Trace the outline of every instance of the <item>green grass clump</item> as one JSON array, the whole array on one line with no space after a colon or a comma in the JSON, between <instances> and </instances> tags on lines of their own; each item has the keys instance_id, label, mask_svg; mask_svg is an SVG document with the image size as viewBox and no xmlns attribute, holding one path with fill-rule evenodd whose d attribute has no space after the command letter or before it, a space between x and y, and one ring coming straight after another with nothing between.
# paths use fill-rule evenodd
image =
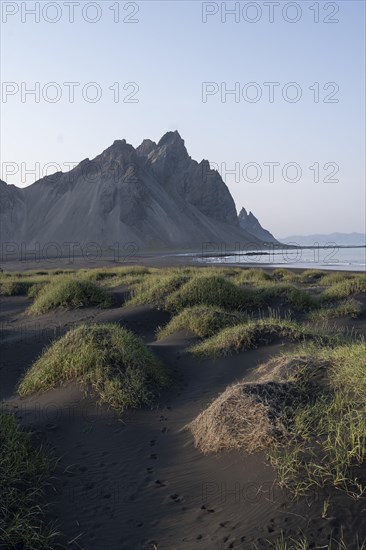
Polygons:
<instances>
[{"instance_id":1,"label":"green grass clump","mask_svg":"<svg viewBox=\"0 0 366 550\"><path fill-rule=\"evenodd\" d=\"M285 450L280 448L272 452L272 461L276 465L280 484L288 488L298 495L305 494L309 489L322 488L328 485L344 490L356 497L362 496L366 489L357 475L357 467L365 462L366 456L366 344L363 340L332 347L311 346L308 352L313 359L327 364L327 384L320 396L315 402L295 411L293 422L294 428Z\"/></svg>"},{"instance_id":2,"label":"green grass clump","mask_svg":"<svg viewBox=\"0 0 366 550\"><path fill-rule=\"evenodd\" d=\"M32 299L33 300L35 299L45 286L47 283L47 281L43 282L38 282L31 285L27 293L28 298Z\"/></svg>"},{"instance_id":3,"label":"green grass clump","mask_svg":"<svg viewBox=\"0 0 366 550\"><path fill-rule=\"evenodd\" d=\"M278 268L272 271L272 277L274 280L292 283L296 282L299 280L299 276L294 272L284 268Z\"/></svg>"},{"instance_id":4,"label":"green grass clump","mask_svg":"<svg viewBox=\"0 0 366 550\"><path fill-rule=\"evenodd\" d=\"M9 549L50 550L56 547L56 538L58 534L46 520L46 505L44 501L45 491L49 484L49 478L55 465L54 459L41 447L35 448L30 434L20 429L14 417L0 412L0 547Z\"/></svg>"},{"instance_id":5,"label":"green grass clump","mask_svg":"<svg viewBox=\"0 0 366 550\"><path fill-rule=\"evenodd\" d=\"M190 331L199 337L203 338L211 336L225 327L232 326L245 321L247 319L246 315L241 312L230 311L226 311L221 308L214 306L199 305L184 309L180 313L173 317L169 323L158 331L158 339L161 339L180 330L185 329Z\"/></svg>"},{"instance_id":6,"label":"green grass clump","mask_svg":"<svg viewBox=\"0 0 366 550\"><path fill-rule=\"evenodd\" d=\"M306 338L315 338L316 334L308 327L290 320L273 317L262 319L254 320L224 329L210 338L192 347L190 351L196 355L202 356L215 357L225 356L255 348L270 343L278 338L294 341L300 341Z\"/></svg>"},{"instance_id":7,"label":"green grass clump","mask_svg":"<svg viewBox=\"0 0 366 550\"><path fill-rule=\"evenodd\" d=\"M343 299L358 293L366 293L366 276L358 276L358 277L347 279L332 285L325 289L321 296L321 301L331 301L337 299Z\"/></svg>"},{"instance_id":8,"label":"green grass clump","mask_svg":"<svg viewBox=\"0 0 366 550\"><path fill-rule=\"evenodd\" d=\"M283 304L288 306L298 311L304 311L314 309L318 307L318 302L315 297L312 296L304 290L300 288L298 288L294 285L281 283L269 284L267 286L259 287L257 290L260 296L261 301L267 305L271 305L271 301L277 298L282 300Z\"/></svg>"},{"instance_id":9,"label":"green grass clump","mask_svg":"<svg viewBox=\"0 0 366 550\"><path fill-rule=\"evenodd\" d=\"M102 282L104 286L109 287L118 286L122 284L126 284L129 282L138 282L142 281L145 275L149 275L152 271L148 268L141 266L130 266L126 267L104 268L82 269L79 273L84 279L96 282Z\"/></svg>"},{"instance_id":10,"label":"green grass clump","mask_svg":"<svg viewBox=\"0 0 366 550\"><path fill-rule=\"evenodd\" d=\"M204 275L198 275L193 277L176 291L168 296L165 303L167 310L179 311L187 307L191 307L197 305L210 305L228 309L243 309L245 306L245 298L246 294L234 284L222 277L215 275Z\"/></svg>"},{"instance_id":11,"label":"green grass clump","mask_svg":"<svg viewBox=\"0 0 366 550\"><path fill-rule=\"evenodd\" d=\"M236 275L235 280L236 284L240 285L247 284L260 284L264 282L271 281L272 279L271 275L262 269L248 268L247 269L243 269Z\"/></svg>"},{"instance_id":12,"label":"green grass clump","mask_svg":"<svg viewBox=\"0 0 366 550\"><path fill-rule=\"evenodd\" d=\"M80 326L70 331L47 348L27 372L19 385L18 391L21 397L57 387L70 380L76 380L101 402L120 412L128 408L134 408L151 403L161 389L168 385L169 379L166 371L160 362L133 333L115 324L92 324Z\"/></svg>"},{"instance_id":13,"label":"green grass clump","mask_svg":"<svg viewBox=\"0 0 366 550\"><path fill-rule=\"evenodd\" d=\"M118 273L117 272L116 270L108 269L100 269L92 268L94 269L86 270L84 273L84 278L89 281L98 282L115 277L116 277Z\"/></svg>"},{"instance_id":14,"label":"green grass clump","mask_svg":"<svg viewBox=\"0 0 366 550\"><path fill-rule=\"evenodd\" d=\"M282 304L299 311L303 311L318 308L318 301L304 290L289 284L268 282L259 286L249 286L241 287L236 283L219 276L210 274L199 274L189 279L185 284L181 284L180 288L171 294L164 293L164 305L166 309L177 312L187 307L192 307L196 305L209 305L228 310L246 310L253 311L273 305L273 300L280 300Z\"/></svg>"},{"instance_id":15,"label":"green grass clump","mask_svg":"<svg viewBox=\"0 0 366 550\"><path fill-rule=\"evenodd\" d=\"M334 272L332 273L325 273L323 277L321 277L318 283L319 285L324 286L331 286L335 284L344 282L346 280L351 279L355 276L353 274L345 272Z\"/></svg>"},{"instance_id":16,"label":"green grass clump","mask_svg":"<svg viewBox=\"0 0 366 550\"><path fill-rule=\"evenodd\" d=\"M341 318L345 317L356 318L362 314L362 304L356 300L352 298L347 299L342 301L333 307L323 307L310 313L309 318L312 320L320 320L334 318Z\"/></svg>"},{"instance_id":17,"label":"green grass clump","mask_svg":"<svg viewBox=\"0 0 366 550\"><path fill-rule=\"evenodd\" d=\"M161 273L159 272L144 278L142 282L132 285L132 297L128 303L131 304L150 304L161 309L165 307L167 298L189 279L189 275L177 272L178 273Z\"/></svg>"},{"instance_id":18,"label":"green grass clump","mask_svg":"<svg viewBox=\"0 0 366 550\"><path fill-rule=\"evenodd\" d=\"M299 277L299 281L306 284L309 283L317 283L322 277L326 276L326 272L321 270L312 269L308 269L308 270L303 271Z\"/></svg>"},{"instance_id":19,"label":"green grass clump","mask_svg":"<svg viewBox=\"0 0 366 550\"><path fill-rule=\"evenodd\" d=\"M22 296L20 295L26 296L29 291L34 284L32 281L22 280L18 280L9 280L8 281L4 280L0 283L0 294L4 296Z\"/></svg>"},{"instance_id":20,"label":"green grass clump","mask_svg":"<svg viewBox=\"0 0 366 550\"><path fill-rule=\"evenodd\" d=\"M107 294L105 290L98 285L89 281L78 280L74 278L62 278L48 284L38 292L32 305L28 310L30 314L41 314L59 307L70 308L76 308L97 305L103 307L108 307L111 303L111 299Z\"/></svg>"},{"instance_id":21,"label":"green grass clump","mask_svg":"<svg viewBox=\"0 0 366 550\"><path fill-rule=\"evenodd\" d=\"M327 348L319 349L318 353L321 358L328 361L332 364L331 375L331 382L334 389L342 393L350 404L355 403L362 405L366 408L366 343L362 339L360 342L350 343L332 348Z\"/></svg>"}]
</instances>

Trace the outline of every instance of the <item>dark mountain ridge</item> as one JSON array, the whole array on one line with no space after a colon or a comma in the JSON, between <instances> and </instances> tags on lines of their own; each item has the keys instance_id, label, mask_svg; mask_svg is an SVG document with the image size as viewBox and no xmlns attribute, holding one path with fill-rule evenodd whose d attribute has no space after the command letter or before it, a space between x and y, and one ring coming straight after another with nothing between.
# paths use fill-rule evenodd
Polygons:
<instances>
[{"instance_id":1,"label":"dark mountain ridge","mask_svg":"<svg viewBox=\"0 0 366 550\"><path fill-rule=\"evenodd\" d=\"M132 242L141 249L155 248L188 249L200 248L208 242L231 246L253 244L260 246L263 242L263 234L252 231L248 232L238 218L233 198L218 172L211 169L207 160L195 161L189 156L182 137L177 131L166 133L157 144L147 138L136 149L124 140L117 140L93 160L85 159L69 172L61 172L42 178L26 188L18 188L0 181L0 218L1 242L25 243L30 246L51 243L96 243L101 247L108 247L117 242L122 243Z\"/></svg>"}]
</instances>

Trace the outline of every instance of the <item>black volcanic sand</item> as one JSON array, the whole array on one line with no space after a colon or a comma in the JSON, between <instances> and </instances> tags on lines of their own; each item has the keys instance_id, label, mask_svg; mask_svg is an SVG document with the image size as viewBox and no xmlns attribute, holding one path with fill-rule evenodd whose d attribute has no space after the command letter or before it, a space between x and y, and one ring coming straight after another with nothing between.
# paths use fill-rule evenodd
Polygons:
<instances>
[{"instance_id":1,"label":"black volcanic sand","mask_svg":"<svg viewBox=\"0 0 366 550\"><path fill-rule=\"evenodd\" d=\"M94 308L53 312L31 319L24 311L31 301L22 297L1 297L1 344L0 393L4 409L15 412L22 424L36 432L40 439L52 447L60 459L55 478L55 490L49 493L51 519L56 517L67 548L91 550L125 550L154 548L160 550L189 549L266 548L284 532L287 537L297 537L301 531L317 546L325 545L332 534L336 539L344 528L344 539L352 541L357 531L362 541L366 536L366 499L353 500L340 491L332 491L327 520L321 517L325 492L295 501L291 496L274 485L275 473L263 454L246 455L235 451L204 456L194 447L191 434L183 427L229 384L251 374L257 366L285 348L281 343L219 360L196 360L184 352L196 339L190 333L180 332L157 343L155 336L156 328L168 321L170 315L147 306L115 307L105 310ZM162 395L156 409L131 411L120 419L113 413L96 405L94 400L83 395L76 384L69 384L60 389L22 399L16 397L16 386L21 376L51 341L76 324L90 322L116 322L136 333L176 374L176 383ZM365 333L365 319L349 322ZM366 480L366 471L360 469L360 476ZM123 296L123 288L115 291L119 296ZM351 541L347 548L358 548Z\"/></svg>"}]
</instances>

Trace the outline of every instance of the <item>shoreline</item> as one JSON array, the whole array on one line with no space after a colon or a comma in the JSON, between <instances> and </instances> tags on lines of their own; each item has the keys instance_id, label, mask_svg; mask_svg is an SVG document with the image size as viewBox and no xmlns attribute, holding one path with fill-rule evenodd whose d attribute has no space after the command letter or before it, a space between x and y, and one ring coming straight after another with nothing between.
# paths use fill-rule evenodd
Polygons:
<instances>
[{"instance_id":1,"label":"shoreline","mask_svg":"<svg viewBox=\"0 0 366 550\"><path fill-rule=\"evenodd\" d=\"M300 273L306 270L311 269L340 272L366 273L366 265L361 265L357 266L353 265L349 266L344 264L339 265L303 262L303 265L294 266L294 263L262 262L254 262L252 261L244 262L227 261L224 259L232 256L224 256L220 262L219 256L210 256L210 258L217 258L217 260L201 259L197 258L197 254L173 253L162 254L152 253L133 256L129 258L117 259L111 256L90 259L80 256L71 258L65 257L59 258L37 259L8 260L2 263L1 267L4 272L22 272L40 269L57 269L62 268L67 269L98 268L102 268L138 266L143 266L155 268L193 266L199 268L217 267L238 268L244 269L253 268L262 269L266 271L271 271L275 269L281 268Z\"/></svg>"}]
</instances>

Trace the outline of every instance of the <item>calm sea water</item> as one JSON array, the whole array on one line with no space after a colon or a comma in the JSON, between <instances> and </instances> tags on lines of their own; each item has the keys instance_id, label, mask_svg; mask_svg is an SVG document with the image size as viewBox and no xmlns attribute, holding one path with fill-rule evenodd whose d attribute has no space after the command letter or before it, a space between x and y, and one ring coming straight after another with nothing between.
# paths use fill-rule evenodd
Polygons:
<instances>
[{"instance_id":1,"label":"calm sea water","mask_svg":"<svg viewBox=\"0 0 366 550\"><path fill-rule=\"evenodd\" d=\"M253 251L254 255L247 256L244 252L238 255L229 253L217 255L197 255L196 261L210 264L235 264L239 265L248 264L256 264L264 266L273 267L313 268L335 270L366 271L366 248L315 248L309 249L305 248L289 249L271 251L268 255L264 255L257 251Z\"/></svg>"}]
</instances>

